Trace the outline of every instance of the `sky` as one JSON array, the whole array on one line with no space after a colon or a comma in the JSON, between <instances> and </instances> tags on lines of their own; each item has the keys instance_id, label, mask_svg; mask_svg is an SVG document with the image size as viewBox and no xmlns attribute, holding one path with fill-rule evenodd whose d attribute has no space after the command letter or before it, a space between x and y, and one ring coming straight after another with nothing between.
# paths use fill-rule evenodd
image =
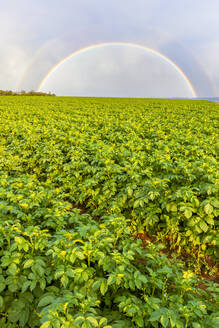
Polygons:
<instances>
[{"instance_id":1,"label":"sky","mask_svg":"<svg viewBox=\"0 0 219 328\"><path fill-rule=\"evenodd\" d=\"M219 9L219 0L183 0L179 1L171 0L62 0L14 0L6 1L0 0L1 7L0 14L0 90L37 90L41 84L40 90L54 92L58 95L148 97L192 97L193 93L187 81L192 85L198 97L208 97L219 96L219 21L218 17ZM67 60L62 60L74 52L78 53ZM106 46L91 47L102 43L109 44ZM77 51L86 47L90 47L88 51ZM62 61L56 70L52 68Z\"/></svg>"}]
</instances>

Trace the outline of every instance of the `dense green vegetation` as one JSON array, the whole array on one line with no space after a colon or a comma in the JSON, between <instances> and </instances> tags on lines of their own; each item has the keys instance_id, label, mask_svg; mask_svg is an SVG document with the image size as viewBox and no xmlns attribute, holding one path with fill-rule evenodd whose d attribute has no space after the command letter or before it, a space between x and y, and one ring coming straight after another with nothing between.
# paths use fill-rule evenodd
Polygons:
<instances>
[{"instance_id":1,"label":"dense green vegetation","mask_svg":"<svg viewBox=\"0 0 219 328\"><path fill-rule=\"evenodd\" d=\"M103 328L142 327L210 328L219 326L218 287L213 281L202 280L203 272L215 275L217 256L216 248L219 205L218 198L218 105L205 101L180 101L129 99L33 97L0 97L0 104L0 322L0 327L7 328L27 327L56 328L99 327ZM146 236L149 241L141 240L138 236Z\"/></svg>"},{"instance_id":2,"label":"dense green vegetation","mask_svg":"<svg viewBox=\"0 0 219 328\"><path fill-rule=\"evenodd\" d=\"M42 92L34 91L35 90L27 91L23 90L19 92L15 92L11 90L0 90L0 96L55 96L55 94Z\"/></svg>"}]
</instances>

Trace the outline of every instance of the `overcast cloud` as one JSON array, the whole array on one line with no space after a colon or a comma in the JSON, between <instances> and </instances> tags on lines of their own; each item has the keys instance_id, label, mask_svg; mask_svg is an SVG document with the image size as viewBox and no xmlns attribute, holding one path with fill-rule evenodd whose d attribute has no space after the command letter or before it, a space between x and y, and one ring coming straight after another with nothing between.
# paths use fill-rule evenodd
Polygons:
<instances>
[{"instance_id":1,"label":"overcast cloud","mask_svg":"<svg viewBox=\"0 0 219 328\"><path fill-rule=\"evenodd\" d=\"M219 96L219 62L218 58L219 42L219 21L218 17L219 9L219 0L184 0L180 1L170 0L112 0L108 1L92 0L61 0L14 0L6 1L0 0L1 7L0 14L0 89L15 89L17 85L27 90L35 89L39 83L51 67L64 57L81 47L100 42L116 41L127 42L136 42L161 52L170 58L184 71L194 86L199 96ZM116 63L116 57L111 61L105 52L105 57L109 59L105 63L108 74L113 75L109 70L113 70ZM133 71L139 64L132 65L132 72L125 72L133 79L138 77L142 83L149 83L148 79L141 79L138 74ZM122 83L124 75L117 70L116 76L118 88ZM60 91L69 91L69 85L64 89L64 83ZM173 87L175 76L170 82L169 89ZM135 87L132 83L127 88L127 96L130 91L130 86ZM160 66L160 72L166 72L166 68ZM84 96L88 90L84 84ZM144 63L144 72L149 67ZM110 81L105 85L110 89ZM88 66L91 60L87 58ZM129 69L127 64L124 69ZM70 63L73 69L74 63ZM119 53L117 63L119 63Z\"/></svg>"},{"instance_id":2,"label":"overcast cloud","mask_svg":"<svg viewBox=\"0 0 219 328\"><path fill-rule=\"evenodd\" d=\"M137 47L132 47L125 45L113 45L109 46L96 48L72 57L61 65L51 74L42 87L42 90L54 92L58 95L63 95L65 96L72 95L72 89L75 96L81 96L85 95L90 96L98 94L99 96L136 97L193 97L192 91L183 77L172 65L158 56Z\"/></svg>"}]
</instances>

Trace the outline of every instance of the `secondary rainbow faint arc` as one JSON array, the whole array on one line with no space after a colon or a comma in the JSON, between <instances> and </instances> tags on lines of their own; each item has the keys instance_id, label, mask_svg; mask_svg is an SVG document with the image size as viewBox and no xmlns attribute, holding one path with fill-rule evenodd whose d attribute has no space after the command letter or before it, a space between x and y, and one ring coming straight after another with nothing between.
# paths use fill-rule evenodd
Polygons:
<instances>
[{"instance_id":1,"label":"secondary rainbow faint arc","mask_svg":"<svg viewBox=\"0 0 219 328\"><path fill-rule=\"evenodd\" d=\"M197 95L195 90L193 86L188 78L179 66L167 57L161 53L156 50L153 49L136 43L122 42L104 42L106 43L93 44L83 48L81 48L73 52L69 55L64 58L51 68L44 78L41 81L37 89L37 91L41 91L40 90L50 75L60 66L66 61L73 57L73 56L81 54L88 51L107 46L118 46L122 45L126 46L135 47L142 49L154 54L154 55L158 56L168 63L173 66L178 73L182 76L187 85L190 89L194 97L197 98Z\"/></svg>"}]
</instances>

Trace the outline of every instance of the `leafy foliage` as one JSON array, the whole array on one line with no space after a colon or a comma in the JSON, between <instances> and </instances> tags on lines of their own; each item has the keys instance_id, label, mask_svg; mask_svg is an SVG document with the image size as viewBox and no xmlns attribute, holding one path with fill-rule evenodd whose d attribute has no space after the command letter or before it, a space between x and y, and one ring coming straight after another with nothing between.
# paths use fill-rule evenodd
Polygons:
<instances>
[{"instance_id":1,"label":"leafy foliage","mask_svg":"<svg viewBox=\"0 0 219 328\"><path fill-rule=\"evenodd\" d=\"M26 92L27 91L23 90L19 92L14 92L10 90L0 90L0 96L55 96L55 94L48 93L35 91L34 90Z\"/></svg>"},{"instance_id":2,"label":"leafy foliage","mask_svg":"<svg viewBox=\"0 0 219 328\"><path fill-rule=\"evenodd\" d=\"M4 328L33 327L49 328L86 327L116 328L129 327L173 327L210 328L218 326L218 289L216 284L204 281L205 289L199 289L200 282L194 272L185 268L179 261L174 263L161 252L167 236L171 248L183 249L197 257L199 267L206 265L205 255L217 259L216 246L218 205L217 135L218 106L207 102L84 98L43 98L0 97L1 116L0 132L0 326ZM161 241L156 245L149 242L145 247L133 235L143 229Z\"/></svg>"}]
</instances>

